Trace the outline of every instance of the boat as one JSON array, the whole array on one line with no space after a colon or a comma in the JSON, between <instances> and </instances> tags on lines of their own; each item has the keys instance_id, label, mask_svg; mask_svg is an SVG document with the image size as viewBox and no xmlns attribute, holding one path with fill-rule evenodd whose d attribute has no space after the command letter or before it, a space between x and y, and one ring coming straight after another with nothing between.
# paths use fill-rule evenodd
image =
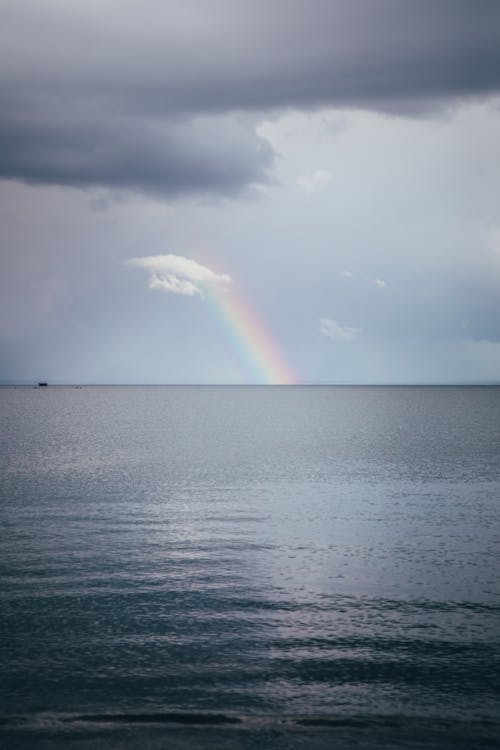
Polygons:
<instances>
[{"instance_id":1,"label":"boat","mask_svg":"<svg viewBox=\"0 0 500 750\"><path fill-rule=\"evenodd\" d=\"M46 382L38 382L38 387L47 387L48 385L48 383Z\"/></svg>"}]
</instances>

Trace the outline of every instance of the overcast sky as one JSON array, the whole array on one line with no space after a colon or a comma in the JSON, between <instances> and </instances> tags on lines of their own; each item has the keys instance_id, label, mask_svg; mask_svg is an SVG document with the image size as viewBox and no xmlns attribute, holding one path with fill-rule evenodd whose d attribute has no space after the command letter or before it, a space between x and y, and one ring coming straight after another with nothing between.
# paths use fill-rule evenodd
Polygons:
<instances>
[{"instance_id":1,"label":"overcast sky","mask_svg":"<svg viewBox=\"0 0 500 750\"><path fill-rule=\"evenodd\" d=\"M0 240L0 382L123 383L267 382L265 365L259 376L250 360L259 346L229 312L242 302L268 336L297 382L500 382L500 2L479 0L140 0L0 0Z\"/></svg>"}]
</instances>

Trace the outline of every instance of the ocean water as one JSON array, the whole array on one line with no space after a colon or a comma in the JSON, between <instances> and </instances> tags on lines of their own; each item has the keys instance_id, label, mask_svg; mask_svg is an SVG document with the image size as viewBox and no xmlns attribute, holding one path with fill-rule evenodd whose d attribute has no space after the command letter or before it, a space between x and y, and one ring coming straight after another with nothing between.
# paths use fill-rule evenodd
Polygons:
<instances>
[{"instance_id":1,"label":"ocean water","mask_svg":"<svg viewBox=\"0 0 500 750\"><path fill-rule=\"evenodd\" d=\"M133 747L189 747L333 747L471 747L498 747L500 731L500 387L169 387L0 388L1 445L0 544L1 731L7 747Z\"/></svg>"}]
</instances>

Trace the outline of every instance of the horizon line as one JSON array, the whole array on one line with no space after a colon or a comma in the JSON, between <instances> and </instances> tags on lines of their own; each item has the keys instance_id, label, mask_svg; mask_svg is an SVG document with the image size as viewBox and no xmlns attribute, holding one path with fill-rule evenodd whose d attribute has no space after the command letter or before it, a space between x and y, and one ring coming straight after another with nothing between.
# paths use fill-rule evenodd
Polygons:
<instances>
[{"instance_id":1,"label":"horizon line","mask_svg":"<svg viewBox=\"0 0 500 750\"><path fill-rule=\"evenodd\" d=\"M285 388L327 386L334 387L433 387L500 386L500 380L468 381L409 381L365 382L343 381L305 381L297 383L262 383L240 382L65 382L57 381L53 382L47 381L0 381L0 387L23 387L40 388L39 382L45 383L45 387L267 387L281 387Z\"/></svg>"}]
</instances>

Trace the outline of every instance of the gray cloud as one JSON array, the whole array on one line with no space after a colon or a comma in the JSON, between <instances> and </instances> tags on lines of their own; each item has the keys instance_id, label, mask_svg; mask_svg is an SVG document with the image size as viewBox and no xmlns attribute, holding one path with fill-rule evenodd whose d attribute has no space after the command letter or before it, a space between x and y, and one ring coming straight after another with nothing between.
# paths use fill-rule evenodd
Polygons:
<instances>
[{"instance_id":1,"label":"gray cloud","mask_svg":"<svg viewBox=\"0 0 500 750\"><path fill-rule=\"evenodd\" d=\"M233 194L252 184L268 180L267 172L273 162L273 151L265 140L258 137L248 124L233 116L154 120L133 115L117 116L104 108L99 112L77 106L55 117L40 110L26 121L22 113L9 111L0 125L0 141L2 145L0 168L3 177L21 179L27 182L79 186L93 185L167 195L176 195L191 191Z\"/></svg>"},{"instance_id":2,"label":"gray cloud","mask_svg":"<svg viewBox=\"0 0 500 750\"><path fill-rule=\"evenodd\" d=\"M417 114L466 97L484 97L500 90L500 6L497 2L445 0L422 4L408 0L340 1L328 0L252 0L160 1L104 0L72 5L64 0L5 0L0 7L0 101L3 113L0 129L0 176L29 182L80 186L98 185L172 195L194 192L233 194L253 183L267 181L273 158L272 149L254 131L259 112L289 107L350 106Z\"/></svg>"}]
</instances>

